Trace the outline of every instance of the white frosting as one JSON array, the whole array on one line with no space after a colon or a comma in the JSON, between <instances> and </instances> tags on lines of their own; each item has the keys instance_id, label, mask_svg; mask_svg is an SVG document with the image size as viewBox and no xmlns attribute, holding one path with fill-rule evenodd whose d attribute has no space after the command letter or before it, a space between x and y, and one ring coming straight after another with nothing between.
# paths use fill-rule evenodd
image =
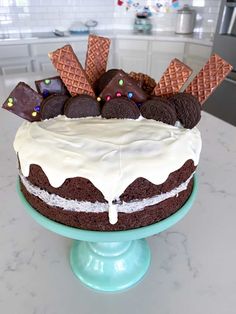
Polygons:
<instances>
[{"instance_id":1,"label":"white frosting","mask_svg":"<svg viewBox=\"0 0 236 314\"><path fill-rule=\"evenodd\" d=\"M132 182L139 177L143 177L155 184L160 184L166 181L170 173L180 168L188 159L192 159L195 165L198 164L201 147L201 137L198 128L186 129L143 118L136 120L108 119L96 118L70 119L62 115L55 118L39 122L24 122L17 132L14 144L14 148L19 157L22 173L26 178L29 174L29 168L32 163L40 166L47 176L51 185L55 187L60 187L67 178L82 177L89 179L103 194L109 205L109 215L112 222L117 222L117 207L112 205L112 201L118 198Z\"/></svg>"},{"instance_id":2,"label":"white frosting","mask_svg":"<svg viewBox=\"0 0 236 314\"><path fill-rule=\"evenodd\" d=\"M59 207L65 210L69 211L94 213L109 212L109 205L106 203L96 202L94 203L86 201L80 201L67 199L62 197L55 194L51 194L45 190L41 189L34 185L21 174L20 175L21 181L24 186L29 193L39 198L47 204L54 207ZM177 198L179 193L187 189L189 183L193 176L193 173L186 181L182 183L177 187L168 192L164 193L148 198L140 200L136 200L129 202L124 202L121 204L115 204L116 215L119 212L130 213L142 210L145 206L151 206L159 203L167 199L176 196ZM115 217L111 215L109 218L110 223L112 223ZM117 219L113 222L116 223Z\"/></svg>"}]
</instances>

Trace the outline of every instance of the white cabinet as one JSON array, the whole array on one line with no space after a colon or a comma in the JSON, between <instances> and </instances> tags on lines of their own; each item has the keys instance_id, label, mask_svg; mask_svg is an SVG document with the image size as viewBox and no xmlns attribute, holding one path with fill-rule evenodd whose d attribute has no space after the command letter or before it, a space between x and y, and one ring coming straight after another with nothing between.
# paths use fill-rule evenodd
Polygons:
<instances>
[{"instance_id":1,"label":"white cabinet","mask_svg":"<svg viewBox=\"0 0 236 314\"><path fill-rule=\"evenodd\" d=\"M156 81L160 81L159 80L171 61L172 59L176 58L182 61L184 57L184 51L185 43L181 42L176 42L156 41L152 41L150 47L150 68L148 72L149 72L150 76L154 78Z\"/></svg>"},{"instance_id":2,"label":"white cabinet","mask_svg":"<svg viewBox=\"0 0 236 314\"><path fill-rule=\"evenodd\" d=\"M148 61L148 40L121 40L117 39L115 45L115 53L114 57L115 65L116 68L120 68L127 72L133 71L137 72L141 72L145 73L147 69Z\"/></svg>"},{"instance_id":3,"label":"white cabinet","mask_svg":"<svg viewBox=\"0 0 236 314\"><path fill-rule=\"evenodd\" d=\"M0 49L0 75L4 75L18 73L16 74L22 73L26 73L31 72L32 68L31 65L30 54L28 45L24 44L25 45L9 45L1 46Z\"/></svg>"}]
</instances>

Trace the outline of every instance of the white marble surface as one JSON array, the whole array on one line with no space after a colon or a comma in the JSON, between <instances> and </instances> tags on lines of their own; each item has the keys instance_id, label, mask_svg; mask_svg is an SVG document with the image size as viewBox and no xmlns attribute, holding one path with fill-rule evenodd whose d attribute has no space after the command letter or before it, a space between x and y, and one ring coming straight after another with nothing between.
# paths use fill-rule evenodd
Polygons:
<instances>
[{"instance_id":1,"label":"white marble surface","mask_svg":"<svg viewBox=\"0 0 236 314\"><path fill-rule=\"evenodd\" d=\"M177 34L173 31L154 31L150 34L146 34L134 33L133 30L125 30L116 29L112 30L100 30L95 33L102 36L106 36L112 39L126 39L147 40L164 41L185 42L199 44L209 46L213 46L213 41L212 34L210 33L197 32L189 35L183 35ZM70 35L65 37L45 38L30 37L18 38L0 39L0 45L24 44L56 42L66 41L71 42L82 40L87 40L88 35L84 35Z\"/></svg>"},{"instance_id":2,"label":"white marble surface","mask_svg":"<svg viewBox=\"0 0 236 314\"><path fill-rule=\"evenodd\" d=\"M203 139L203 149L198 169L199 191L196 201L190 212L183 220L167 231L148 239L152 253L152 262L148 273L140 284L124 293L114 294L97 293L82 286L71 271L68 258L71 241L46 230L33 221L31 217L27 214L16 193L16 159L12 144L16 130L23 120L12 114L0 109L0 124L1 128L0 147L0 265L0 312L8 314L102 314L107 313L190 314L235 314L236 302L236 251L235 247L236 231L235 223L236 219L236 199L235 186L236 164L236 143L235 138L236 128L204 113L199 126ZM1 81L0 86L1 103L7 96L9 87L15 80ZM27 81L33 80L33 75Z\"/></svg>"}]
</instances>

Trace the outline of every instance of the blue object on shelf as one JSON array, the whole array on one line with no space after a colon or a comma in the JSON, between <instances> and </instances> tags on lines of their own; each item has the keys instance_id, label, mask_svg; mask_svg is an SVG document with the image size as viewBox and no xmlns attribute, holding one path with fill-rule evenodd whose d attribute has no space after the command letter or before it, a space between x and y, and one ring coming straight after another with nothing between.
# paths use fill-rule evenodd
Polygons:
<instances>
[{"instance_id":1,"label":"blue object on shelf","mask_svg":"<svg viewBox=\"0 0 236 314\"><path fill-rule=\"evenodd\" d=\"M17 190L19 195L27 211L35 221L47 229L58 234L69 238L74 239L70 253L70 264L75 275L80 279L82 283L91 288L105 292L117 292L131 287L140 281L148 270L151 258L150 250L145 238L161 232L167 229L182 219L189 211L196 197L197 189L197 180L195 174L193 189L191 195L182 207L178 211L167 218L154 224L140 228L122 231L89 231L67 226L51 220L41 214L29 204L20 190L20 186L18 181Z\"/></svg>"}]
</instances>

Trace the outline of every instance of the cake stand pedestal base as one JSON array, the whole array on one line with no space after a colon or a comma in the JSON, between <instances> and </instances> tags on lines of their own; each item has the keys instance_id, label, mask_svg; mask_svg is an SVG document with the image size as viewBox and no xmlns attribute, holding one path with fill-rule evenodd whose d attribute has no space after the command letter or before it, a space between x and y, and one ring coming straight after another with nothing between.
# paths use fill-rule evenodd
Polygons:
<instances>
[{"instance_id":1,"label":"cake stand pedestal base","mask_svg":"<svg viewBox=\"0 0 236 314\"><path fill-rule=\"evenodd\" d=\"M144 275L148 269L150 262L150 250L146 241L142 239L141 240L137 240L122 242L97 242L75 241L73 243L70 254L70 261L73 272L83 283L91 288L103 291L117 291L129 288L138 282Z\"/></svg>"},{"instance_id":2,"label":"cake stand pedestal base","mask_svg":"<svg viewBox=\"0 0 236 314\"><path fill-rule=\"evenodd\" d=\"M144 275L148 269L150 262L150 251L145 238L159 233L167 229L182 219L190 209L196 196L197 188L196 176L194 176L194 183L192 192L190 196L183 206L175 213L159 222L145 227L122 231L96 231L84 230L67 226L53 221L42 215L29 204L20 190L20 184L17 185L18 193L29 214L41 225L51 231L74 240L70 254L70 261L73 272L86 286L104 292L117 292L129 288L138 282Z\"/></svg>"}]
</instances>

